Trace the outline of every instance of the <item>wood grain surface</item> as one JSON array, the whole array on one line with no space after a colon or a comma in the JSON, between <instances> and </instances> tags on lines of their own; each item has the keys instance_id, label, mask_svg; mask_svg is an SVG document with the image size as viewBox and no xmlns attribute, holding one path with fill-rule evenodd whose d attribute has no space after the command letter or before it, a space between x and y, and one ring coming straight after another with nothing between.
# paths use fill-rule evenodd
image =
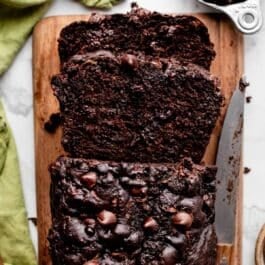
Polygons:
<instances>
[{"instance_id":1,"label":"wood grain surface","mask_svg":"<svg viewBox=\"0 0 265 265\"><path fill-rule=\"evenodd\" d=\"M33 68L34 96L35 122L36 173L38 225L39 245L39 265L51 265L48 249L47 235L51 222L49 200L49 193L50 177L48 171L48 165L64 152L63 151L60 143L61 137L61 132L60 128L55 134L48 134L43 128L45 123L51 114L58 111L58 103L52 92L50 84L50 80L53 75L59 72L59 59L57 49L57 39L62 28L73 21L89 19L89 16L59 16L44 19L38 23L34 31L33 46ZM234 28L225 16L218 15L194 14L204 22L209 29L211 39L214 44L217 55L211 69L212 73L220 77L222 90L227 104L231 96L243 72L243 37ZM236 265L241 265L241 239L242 195L242 176L241 174L240 190L237 215L237 230L233 255L231 264ZM211 139L204 157L204 161L208 164L212 164L215 162L216 152L223 119L226 109L226 105L223 109L221 117L211 137Z\"/></svg>"},{"instance_id":2,"label":"wood grain surface","mask_svg":"<svg viewBox=\"0 0 265 265\"><path fill-rule=\"evenodd\" d=\"M233 254L233 245L223 244L218 244L217 258L216 265L226 264L228 265L232 264Z\"/></svg>"}]
</instances>

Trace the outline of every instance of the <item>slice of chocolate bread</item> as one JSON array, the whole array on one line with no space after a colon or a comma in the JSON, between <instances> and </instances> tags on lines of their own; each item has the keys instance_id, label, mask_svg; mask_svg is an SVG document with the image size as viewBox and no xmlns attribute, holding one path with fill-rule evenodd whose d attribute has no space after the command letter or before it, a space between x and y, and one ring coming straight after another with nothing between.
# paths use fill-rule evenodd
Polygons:
<instances>
[{"instance_id":1,"label":"slice of chocolate bread","mask_svg":"<svg viewBox=\"0 0 265 265\"><path fill-rule=\"evenodd\" d=\"M49 235L51 256L55 265L90 265L94 264L137 265L193 265L197 264L214 265L216 254L216 238L213 225L214 217L215 183L216 168L193 164L190 159L184 159L178 164L151 164L129 163L103 162L93 160L75 159L67 157L60 157L50 168L52 181L51 188L51 207L53 219L53 225Z\"/></svg>"},{"instance_id":2,"label":"slice of chocolate bread","mask_svg":"<svg viewBox=\"0 0 265 265\"><path fill-rule=\"evenodd\" d=\"M219 115L222 101L217 79L200 67L191 64L183 65L173 60L167 60L137 57L126 54L115 56L108 52L101 51L94 54L89 54L81 56L76 56L63 67L62 72L52 79L52 86L59 101L63 123L63 136L62 143L66 151L74 157L80 157L104 160L135 162L176 162L180 159L187 156L192 158L196 162L200 162L203 156L211 134Z\"/></svg>"},{"instance_id":3,"label":"slice of chocolate bread","mask_svg":"<svg viewBox=\"0 0 265 265\"><path fill-rule=\"evenodd\" d=\"M213 45L210 40L207 28L201 21L192 16L185 16L163 15L156 12L152 12L139 8L134 4L132 10L129 14L106 15L92 14L90 19L87 21L76 22L64 28L61 32L59 40L59 52L62 63L68 61L73 55L86 53L104 49L116 53L124 52L133 54L141 52L142 54L158 57L171 58L200 65L208 69L210 68L211 63L215 56Z\"/></svg>"}]
</instances>

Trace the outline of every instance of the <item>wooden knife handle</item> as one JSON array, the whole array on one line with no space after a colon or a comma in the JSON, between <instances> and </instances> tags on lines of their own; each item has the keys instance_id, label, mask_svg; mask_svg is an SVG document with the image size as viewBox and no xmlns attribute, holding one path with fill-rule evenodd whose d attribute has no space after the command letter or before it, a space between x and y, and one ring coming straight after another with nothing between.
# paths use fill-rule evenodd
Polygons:
<instances>
[{"instance_id":1,"label":"wooden knife handle","mask_svg":"<svg viewBox=\"0 0 265 265\"><path fill-rule=\"evenodd\" d=\"M0 265L3 265L4 264L2 259L0 255Z\"/></svg>"},{"instance_id":2,"label":"wooden knife handle","mask_svg":"<svg viewBox=\"0 0 265 265\"><path fill-rule=\"evenodd\" d=\"M217 249L217 261L216 265L232 265L232 259L233 249L233 245L227 244L218 244Z\"/></svg>"},{"instance_id":3,"label":"wooden knife handle","mask_svg":"<svg viewBox=\"0 0 265 265\"><path fill-rule=\"evenodd\" d=\"M255 264L258 265L265 265L265 232L265 225L264 225L261 230L258 236L256 244L255 255Z\"/></svg>"}]
</instances>

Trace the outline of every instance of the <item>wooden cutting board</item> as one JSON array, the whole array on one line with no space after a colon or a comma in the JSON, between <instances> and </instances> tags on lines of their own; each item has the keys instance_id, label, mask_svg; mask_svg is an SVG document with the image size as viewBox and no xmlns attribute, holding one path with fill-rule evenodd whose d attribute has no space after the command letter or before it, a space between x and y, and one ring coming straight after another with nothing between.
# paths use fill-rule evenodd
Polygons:
<instances>
[{"instance_id":1,"label":"wooden cutting board","mask_svg":"<svg viewBox=\"0 0 265 265\"><path fill-rule=\"evenodd\" d=\"M51 265L48 249L47 235L51 222L49 200L49 193L50 177L48 171L48 165L64 152L63 151L60 143L61 137L61 132L60 128L55 134L49 134L43 129L45 121L47 121L52 113L58 112L58 103L52 92L50 84L50 80L53 75L59 72L59 59L57 49L57 39L62 28L73 21L82 20L87 20L90 16L61 16L46 18L39 22L34 31L33 44L33 67L34 95L35 123L36 172L37 194L38 228L39 242L39 265ZM211 70L214 74L220 77L222 89L227 104L243 72L243 37L234 28L225 16L218 15L194 14L206 24L209 29L211 39L214 44L217 55ZM238 219L237 226L236 245L233 257L233 265L241 265L241 244L242 190L242 177L241 175L240 192L238 202ZM211 140L206 152L204 159L208 164L213 164L215 160L217 146L226 107L224 107L222 116L212 135Z\"/></svg>"}]
</instances>

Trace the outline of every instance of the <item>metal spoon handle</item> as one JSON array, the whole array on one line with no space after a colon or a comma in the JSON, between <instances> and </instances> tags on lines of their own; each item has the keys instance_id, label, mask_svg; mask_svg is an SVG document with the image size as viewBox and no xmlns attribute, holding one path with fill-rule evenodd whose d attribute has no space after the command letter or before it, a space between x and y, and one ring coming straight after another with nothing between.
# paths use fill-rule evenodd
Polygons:
<instances>
[{"instance_id":1,"label":"metal spoon handle","mask_svg":"<svg viewBox=\"0 0 265 265\"><path fill-rule=\"evenodd\" d=\"M263 22L262 14L261 9L261 1L259 0L247 0L241 3L231 4L223 6L209 3L204 0L197 0L200 2L216 9L224 13L229 16L236 26L242 33L247 34L251 34L255 33L261 29Z\"/></svg>"}]
</instances>

